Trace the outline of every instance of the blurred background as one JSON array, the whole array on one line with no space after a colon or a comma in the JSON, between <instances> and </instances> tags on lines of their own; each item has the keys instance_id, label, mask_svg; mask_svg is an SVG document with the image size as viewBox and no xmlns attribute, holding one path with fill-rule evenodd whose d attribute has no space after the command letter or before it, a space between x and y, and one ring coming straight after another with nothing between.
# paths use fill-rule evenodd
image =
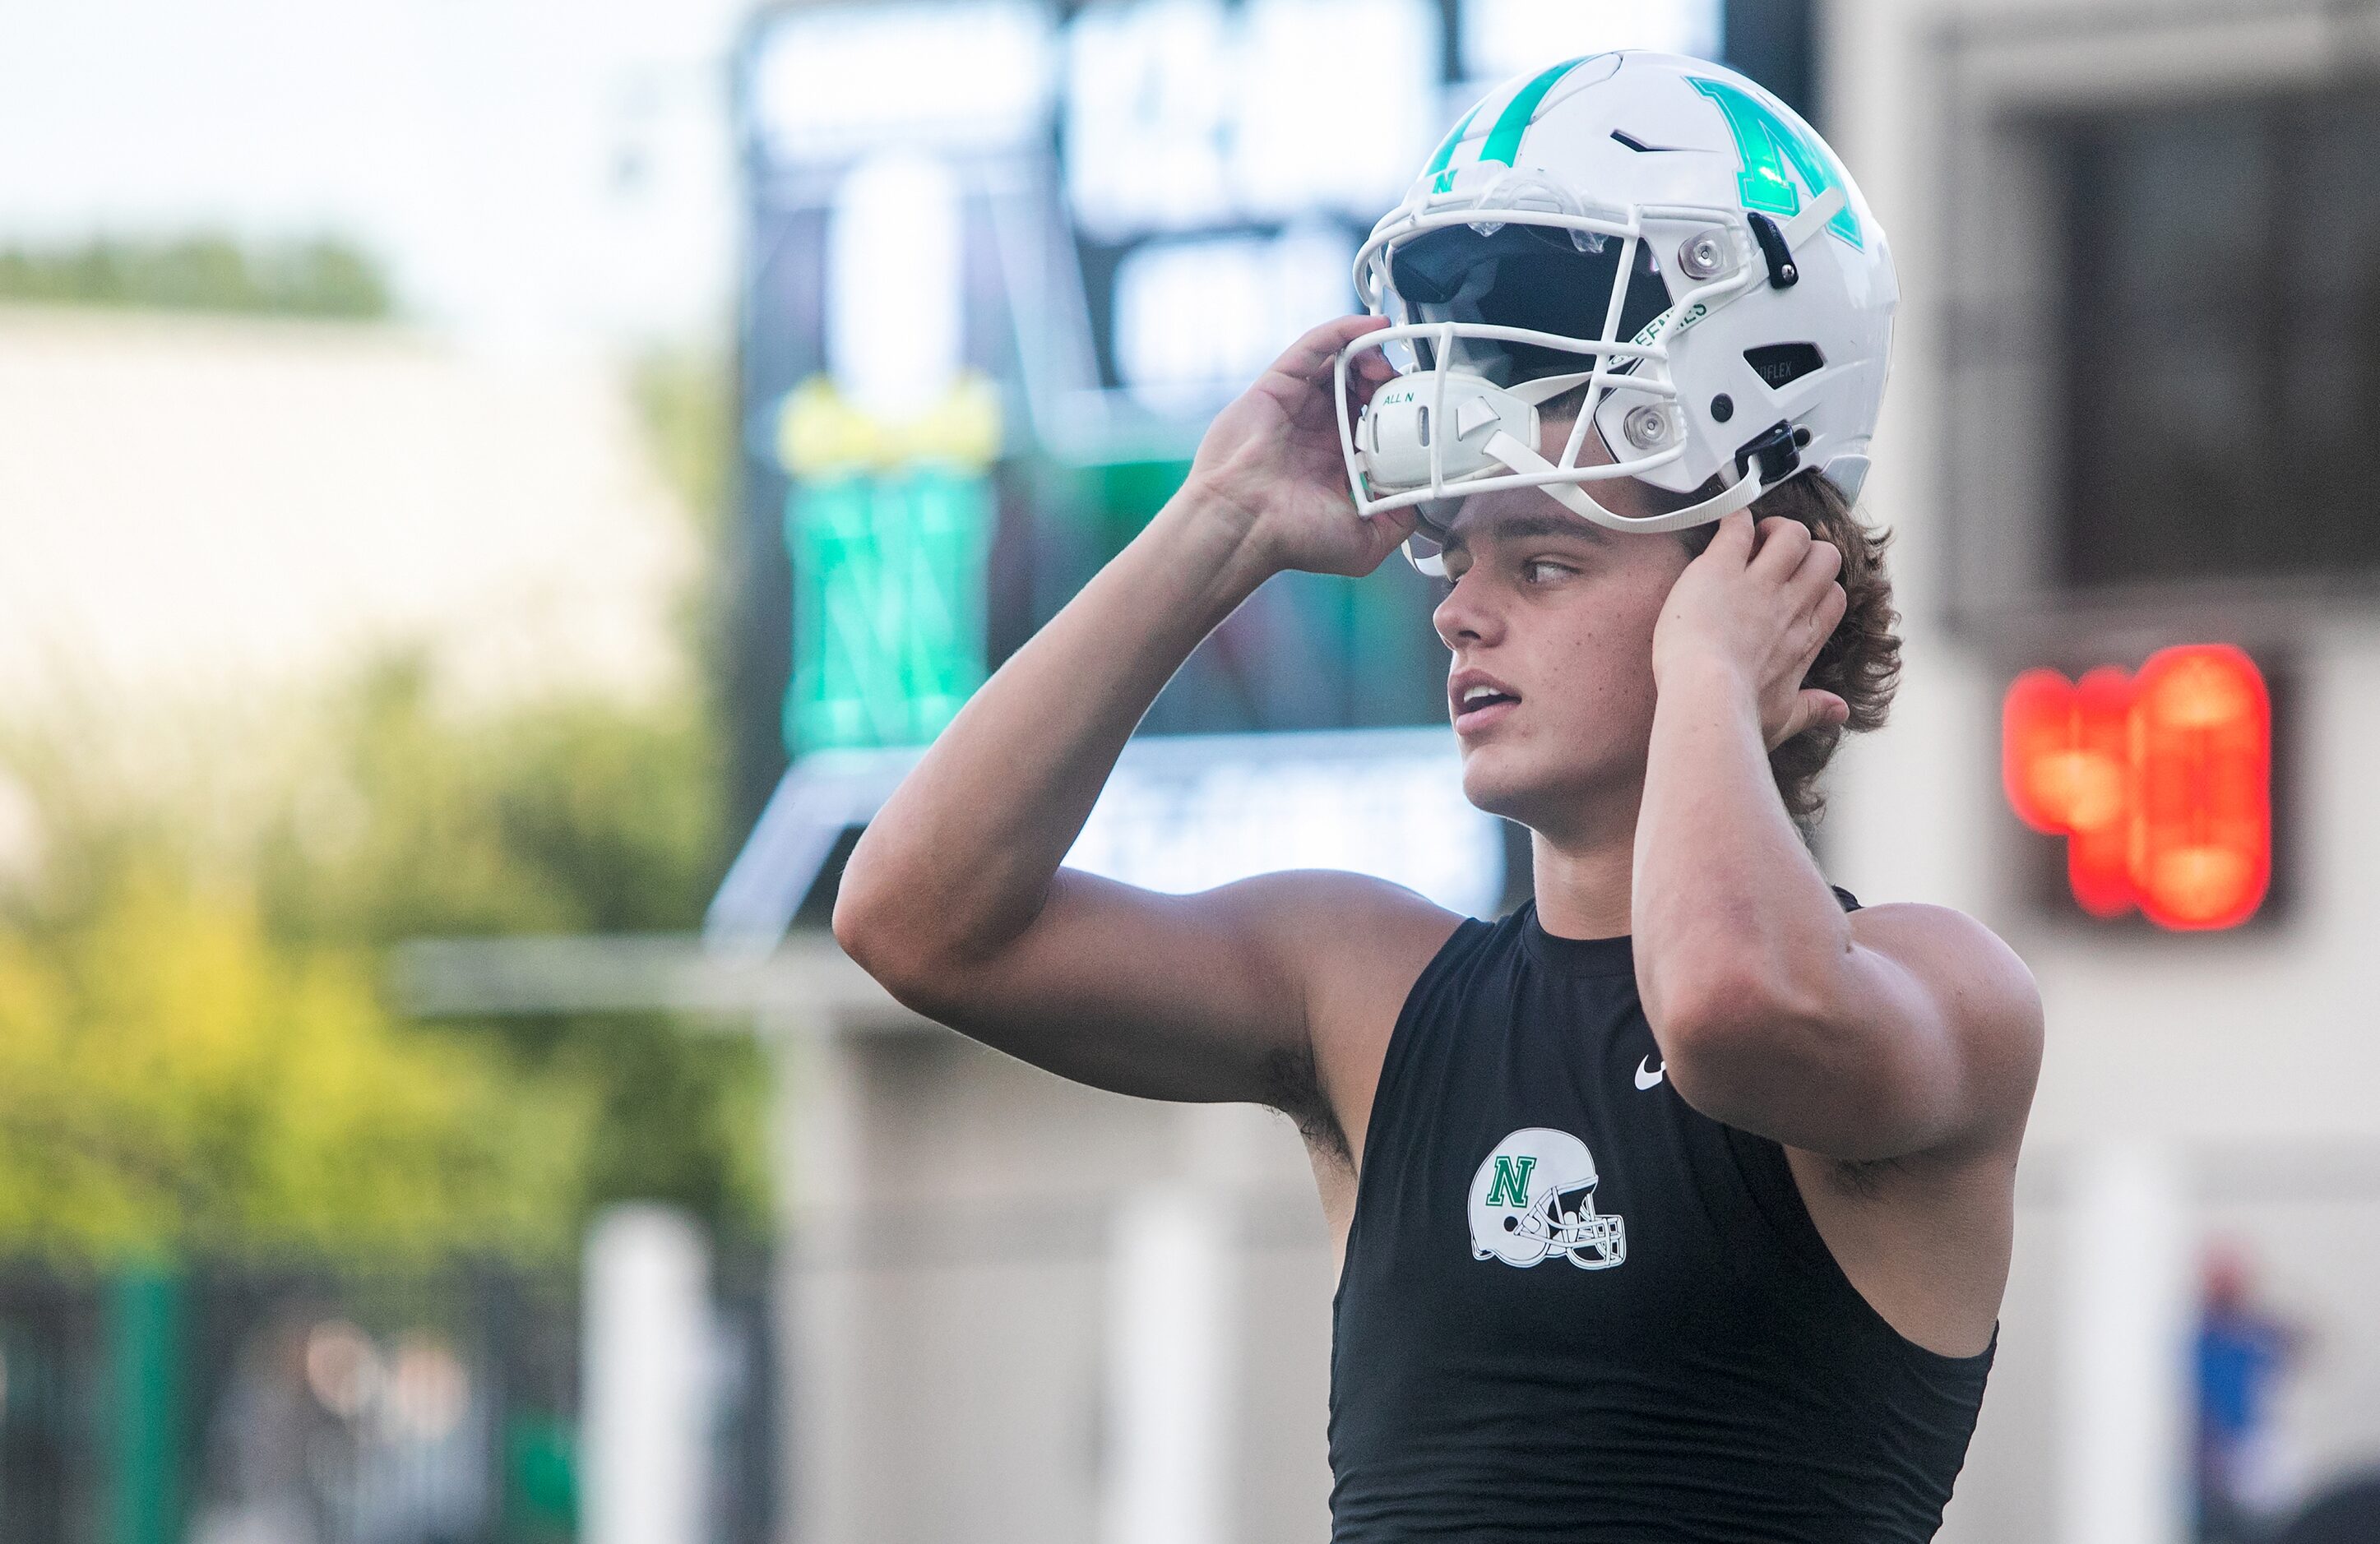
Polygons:
<instances>
[{"instance_id":1,"label":"blurred background","mask_svg":"<svg viewBox=\"0 0 2380 1544\"><path fill-rule=\"evenodd\" d=\"M2380 9L2358 0L900 0L751 7L742 0L87 1L0 10L0 1531L7 1544L850 1544L877 1540L1219 1544L1323 1538L1330 1257L1293 1132L1261 1111L1156 1106L1074 1089L911 1018L843 959L823 929L843 856L921 743L1177 487L1205 419L1303 326L1349 308L1352 252L1463 108L1497 78L1592 50L1645 45L1726 59L1825 131L1893 235L1905 299L1868 513L1890 528L1910 646L1896 724L1840 758L1819 854L1862 897L1961 905L2010 938L2041 979L2052 1024L1994 1387L1942 1538L1959 1544L2380 1539L2380 506L2362 468L2380 428ZM1362 583L1284 575L1218 631L1154 709L1070 861L1170 890L1286 865L1360 867L1485 916L1528 895L1526 843L1461 801L1423 581L1395 561Z\"/></svg>"}]
</instances>

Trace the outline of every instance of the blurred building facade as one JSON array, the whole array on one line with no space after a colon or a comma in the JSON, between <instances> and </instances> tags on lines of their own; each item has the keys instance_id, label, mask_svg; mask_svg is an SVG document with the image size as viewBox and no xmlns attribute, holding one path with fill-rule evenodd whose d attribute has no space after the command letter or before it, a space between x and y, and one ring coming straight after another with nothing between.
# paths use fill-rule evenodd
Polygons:
<instances>
[{"instance_id":1,"label":"blurred building facade","mask_svg":"<svg viewBox=\"0 0 2380 1544\"><path fill-rule=\"evenodd\" d=\"M2346 492L2380 401L2371 309L2380 299L2380 209L2340 138L2369 149L2380 66L2380 9L2272 3L1896 4L1837 0L1827 8L1827 126L1894 235L1906 301L1868 509L1893 528L1910 663L1894 726L1844 756L1824 850L1836 877L1865 897L1947 902L1985 918L2033 966L2048 1008L2049 1043L2021 1177L2019 1237L1997 1371L1945 1539L2167 1539L2188 1536L2188 1339L2201 1240L2233 1240L2313 1337L2274 1416L2300 1493L2380 1459L2380 1327L2369 1286L2380 1263L2380 1125L2373 1107L2380 811L2367 791L2380 737L2380 638L2369 493ZM2000 790L2000 694L2024 669L2136 668L2154 649L2205 642L2245 647L2274 684L2274 889L2248 924L2206 934L2086 919L2064 894L2054 843L2020 826Z\"/></svg>"},{"instance_id":2,"label":"blurred building facade","mask_svg":"<svg viewBox=\"0 0 2380 1544\"><path fill-rule=\"evenodd\" d=\"M695 532L647 453L625 368L592 356L504 356L400 325L17 307L0 308L0 416L9 426L0 468L0 675L22 711L50 699L223 702L322 684L374 649L429 647L443 676L473 695L508 700L559 687L648 694L680 682L684 658L672 615L697 561Z\"/></svg>"},{"instance_id":3,"label":"blurred building facade","mask_svg":"<svg viewBox=\"0 0 2380 1544\"><path fill-rule=\"evenodd\" d=\"M787 1463L781 1503L788 1538L802 1540L1316 1540L1329 1530L1324 1419L1333 1259L1296 1135L1281 1117L1248 1106L1174 1107L1100 1094L1001 1055L908 1015L873 991L845 960L814 955L808 1005L774 1021L786 1047L788 1247L779 1269Z\"/></svg>"}]
</instances>

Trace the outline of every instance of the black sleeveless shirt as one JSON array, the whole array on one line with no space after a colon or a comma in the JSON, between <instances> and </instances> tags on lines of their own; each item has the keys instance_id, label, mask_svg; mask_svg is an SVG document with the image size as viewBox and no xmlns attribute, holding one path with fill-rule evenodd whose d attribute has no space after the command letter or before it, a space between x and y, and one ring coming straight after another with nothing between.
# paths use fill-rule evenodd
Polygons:
<instances>
[{"instance_id":1,"label":"black sleeveless shirt","mask_svg":"<svg viewBox=\"0 0 2380 1544\"><path fill-rule=\"evenodd\" d=\"M1545 934L1531 905L1499 923L1464 922L1419 977L1394 1028L1375 1099L1335 1308L1330 1441L1334 1544L1432 1539L1899 1544L1933 1538L1972 1434L1993 1352L1955 1359L1917 1347L1887 1324L1845 1277L1810 1220L1780 1146L1698 1115L1670 1087L1637 995L1629 939L1564 940Z\"/></svg>"}]
</instances>

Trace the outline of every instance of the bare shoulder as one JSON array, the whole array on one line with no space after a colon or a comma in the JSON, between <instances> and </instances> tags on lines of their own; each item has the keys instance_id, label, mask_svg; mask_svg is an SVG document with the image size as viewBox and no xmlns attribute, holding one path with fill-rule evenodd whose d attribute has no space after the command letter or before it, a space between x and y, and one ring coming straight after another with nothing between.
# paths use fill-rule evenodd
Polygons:
<instances>
[{"instance_id":1,"label":"bare shoulder","mask_svg":"<svg viewBox=\"0 0 2380 1544\"><path fill-rule=\"evenodd\" d=\"M1888 903L1859 910L1849 917L1853 945L1895 967L1937 1011L1941 1026L1956 1042L1966 1072L1967 1092L1979 1105L2020 1127L2029 1107L2042 1056L2045 1030L2042 1000L2031 970L2006 942L1978 920L1954 909L1921 903Z\"/></svg>"},{"instance_id":2,"label":"bare shoulder","mask_svg":"<svg viewBox=\"0 0 2380 1544\"><path fill-rule=\"evenodd\" d=\"M1368 953L1377 970L1382 952L1420 947L1425 961L1463 919L1409 888L1364 875L1334 870L1291 870L1257 875L1229 887L1246 910L1285 948L1295 952L1327 973L1349 963L1349 955Z\"/></svg>"},{"instance_id":3,"label":"bare shoulder","mask_svg":"<svg viewBox=\"0 0 2380 1544\"><path fill-rule=\"evenodd\" d=\"M2029 968L2007 943L1978 920L1954 908L1917 902L1892 902L1862 908L1848 916L1854 940L1862 946L1887 951L1913 966L1922 964L1930 971L1946 969L1973 979L1973 985L2029 998L2036 995Z\"/></svg>"},{"instance_id":4,"label":"bare shoulder","mask_svg":"<svg viewBox=\"0 0 2380 1544\"><path fill-rule=\"evenodd\" d=\"M1382 999L1401 1006L1415 981L1463 919L1407 888L1368 876L1336 871L1285 871L1245 881L1238 887L1250 921L1268 939L1278 968L1299 982L1307 995L1309 1028L1319 1043L1362 1027Z\"/></svg>"},{"instance_id":5,"label":"bare shoulder","mask_svg":"<svg viewBox=\"0 0 2380 1544\"><path fill-rule=\"evenodd\" d=\"M1897 902L1864 908L1848 917L1854 944L1889 959L1934 989L1938 1000L1962 1013L2015 1029L2028 1023L2037 1029L2041 1015L2039 994L2030 969L2006 942L1977 920L1952 908L1921 903Z\"/></svg>"},{"instance_id":6,"label":"bare shoulder","mask_svg":"<svg viewBox=\"0 0 2380 1544\"><path fill-rule=\"evenodd\" d=\"M1390 1037L1414 983L1465 919L1406 888L1367 876L1331 871L1290 871L1243 882L1243 902L1276 952L1275 968L1301 983L1305 995L1308 1060L1281 1081L1291 1096L1283 1103L1319 1154L1328 1152L1352 1167L1362 1152L1363 1131Z\"/></svg>"}]
</instances>

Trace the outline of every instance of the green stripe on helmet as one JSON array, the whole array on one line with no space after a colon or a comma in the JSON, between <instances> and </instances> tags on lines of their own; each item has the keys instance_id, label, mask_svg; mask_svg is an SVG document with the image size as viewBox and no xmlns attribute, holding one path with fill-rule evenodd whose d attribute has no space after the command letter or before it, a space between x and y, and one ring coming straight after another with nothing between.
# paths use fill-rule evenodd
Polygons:
<instances>
[{"instance_id":1,"label":"green stripe on helmet","mask_svg":"<svg viewBox=\"0 0 2380 1544\"><path fill-rule=\"evenodd\" d=\"M1521 88L1496 120L1479 157L1481 163L1497 160L1510 166L1514 165L1522 139L1538 106L1559 80L1591 55L1570 59L1546 69Z\"/></svg>"},{"instance_id":2,"label":"green stripe on helmet","mask_svg":"<svg viewBox=\"0 0 2380 1544\"><path fill-rule=\"evenodd\" d=\"M1454 151L1484 103L1473 106L1453 127L1425 170L1425 175L1435 175L1438 180L1433 191L1445 192L1450 190L1453 175L1450 165Z\"/></svg>"},{"instance_id":3,"label":"green stripe on helmet","mask_svg":"<svg viewBox=\"0 0 2380 1544\"><path fill-rule=\"evenodd\" d=\"M1831 151L1813 131L1729 80L1690 77L1689 85L1719 107L1739 152L1739 199L1742 207L1789 220L1801 211L1801 195L1788 173L1789 166L1814 199L1849 179ZM1848 203L1828 221L1828 231L1856 249L1864 249L1864 234L1857 215Z\"/></svg>"}]
</instances>

